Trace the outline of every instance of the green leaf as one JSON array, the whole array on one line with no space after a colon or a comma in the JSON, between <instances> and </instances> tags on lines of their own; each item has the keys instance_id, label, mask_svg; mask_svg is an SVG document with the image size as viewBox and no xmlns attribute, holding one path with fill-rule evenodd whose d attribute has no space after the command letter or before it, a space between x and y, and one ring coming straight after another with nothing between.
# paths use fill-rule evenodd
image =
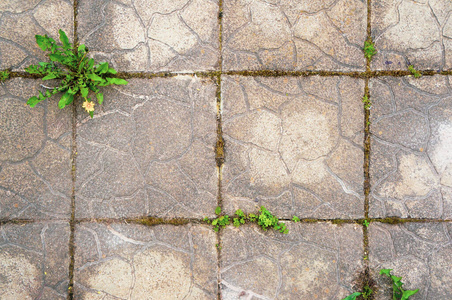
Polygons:
<instances>
[{"instance_id":1,"label":"green leaf","mask_svg":"<svg viewBox=\"0 0 452 300\"><path fill-rule=\"evenodd\" d=\"M88 74L85 76L89 79L94 80L92 81L97 81L102 82L103 80L104 79L99 76L95 74Z\"/></svg>"},{"instance_id":2,"label":"green leaf","mask_svg":"<svg viewBox=\"0 0 452 300\"><path fill-rule=\"evenodd\" d=\"M94 64L94 59L90 58L88 62L87 67L88 69L92 69Z\"/></svg>"},{"instance_id":3,"label":"green leaf","mask_svg":"<svg viewBox=\"0 0 452 300\"><path fill-rule=\"evenodd\" d=\"M100 92L96 94L97 100L98 98L98 103L101 104L103 103L103 93L100 93Z\"/></svg>"},{"instance_id":4,"label":"green leaf","mask_svg":"<svg viewBox=\"0 0 452 300\"><path fill-rule=\"evenodd\" d=\"M47 50L48 46L48 39L44 36L39 35L35 35L35 38L38 45L43 51Z\"/></svg>"},{"instance_id":5,"label":"green leaf","mask_svg":"<svg viewBox=\"0 0 452 300\"><path fill-rule=\"evenodd\" d=\"M111 68L109 68L108 71L108 73L113 74L117 74L117 71L115 69Z\"/></svg>"},{"instance_id":6,"label":"green leaf","mask_svg":"<svg viewBox=\"0 0 452 300\"><path fill-rule=\"evenodd\" d=\"M69 93L69 91L67 91L61 98L58 104L58 107L61 109L65 107L65 106L71 104L74 98L74 95Z\"/></svg>"},{"instance_id":7,"label":"green leaf","mask_svg":"<svg viewBox=\"0 0 452 300\"><path fill-rule=\"evenodd\" d=\"M360 296L361 294L360 292L356 292L352 294L343 299L344 300L356 300L356 297Z\"/></svg>"},{"instance_id":8,"label":"green leaf","mask_svg":"<svg viewBox=\"0 0 452 300\"><path fill-rule=\"evenodd\" d=\"M67 57L60 54L53 53L55 54L50 54L49 56L50 60L60 62L61 64L65 64L66 62Z\"/></svg>"},{"instance_id":9,"label":"green leaf","mask_svg":"<svg viewBox=\"0 0 452 300\"><path fill-rule=\"evenodd\" d=\"M93 111L90 111L89 114L92 119L93 117Z\"/></svg>"},{"instance_id":10,"label":"green leaf","mask_svg":"<svg viewBox=\"0 0 452 300\"><path fill-rule=\"evenodd\" d=\"M88 95L89 89L85 87L81 87L80 92L81 90L81 95L82 97L86 97Z\"/></svg>"},{"instance_id":11,"label":"green leaf","mask_svg":"<svg viewBox=\"0 0 452 300\"><path fill-rule=\"evenodd\" d=\"M104 73L108 72L109 67L108 66L108 62L106 62L101 64L96 68L96 72L100 74L104 74Z\"/></svg>"},{"instance_id":12,"label":"green leaf","mask_svg":"<svg viewBox=\"0 0 452 300\"><path fill-rule=\"evenodd\" d=\"M41 79L44 81L45 80L49 80L54 79L59 77L55 74L53 73L51 73Z\"/></svg>"},{"instance_id":13,"label":"green leaf","mask_svg":"<svg viewBox=\"0 0 452 300\"><path fill-rule=\"evenodd\" d=\"M216 215L219 215L221 212L221 207L217 206L219 207L216 207L215 212Z\"/></svg>"},{"instance_id":14,"label":"green leaf","mask_svg":"<svg viewBox=\"0 0 452 300\"><path fill-rule=\"evenodd\" d=\"M81 52L86 52L86 46L84 44L80 44L82 45L79 45L78 50L79 54Z\"/></svg>"},{"instance_id":15,"label":"green leaf","mask_svg":"<svg viewBox=\"0 0 452 300\"><path fill-rule=\"evenodd\" d=\"M409 297L415 294L420 290L418 289L417 289L413 291L411 290L404 291L402 296L401 300L405 300L409 299Z\"/></svg>"},{"instance_id":16,"label":"green leaf","mask_svg":"<svg viewBox=\"0 0 452 300\"><path fill-rule=\"evenodd\" d=\"M383 275L384 274L390 277L391 276L390 272L394 269L381 269L380 271L380 275Z\"/></svg>"},{"instance_id":17,"label":"green leaf","mask_svg":"<svg viewBox=\"0 0 452 300\"><path fill-rule=\"evenodd\" d=\"M40 100L35 96L31 97L30 97L27 102L27 103L30 107L34 107L42 100Z\"/></svg>"},{"instance_id":18,"label":"green leaf","mask_svg":"<svg viewBox=\"0 0 452 300\"><path fill-rule=\"evenodd\" d=\"M60 29L59 32L59 37L61 42L62 42L64 49L70 49L71 47L70 42L69 44L69 40L66 34L63 30Z\"/></svg>"},{"instance_id":19,"label":"green leaf","mask_svg":"<svg viewBox=\"0 0 452 300\"><path fill-rule=\"evenodd\" d=\"M213 226L217 225L218 221L218 219L214 219L213 221L212 219L212 224Z\"/></svg>"},{"instance_id":20,"label":"green leaf","mask_svg":"<svg viewBox=\"0 0 452 300\"><path fill-rule=\"evenodd\" d=\"M123 85L127 85L129 83L126 80L118 78L106 78L109 84Z\"/></svg>"}]
</instances>

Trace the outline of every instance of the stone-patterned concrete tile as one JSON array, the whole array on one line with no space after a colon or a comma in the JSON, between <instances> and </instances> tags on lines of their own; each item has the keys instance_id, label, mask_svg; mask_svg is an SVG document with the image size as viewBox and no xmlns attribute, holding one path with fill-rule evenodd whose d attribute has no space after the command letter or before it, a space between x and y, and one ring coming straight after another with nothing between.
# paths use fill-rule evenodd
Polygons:
<instances>
[{"instance_id":1,"label":"stone-patterned concrete tile","mask_svg":"<svg viewBox=\"0 0 452 300\"><path fill-rule=\"evenodd\" d=\"M47 35L57 40L59 36L58 31L60 29L64 30L70 38L73 36L73 0L2 0L0 3L0 69L23 69L29 65L41 61L46 60L44 53L36 44L35 35Z\"/></svg>"},{"instance_id":2,"label":"stone-patterned concrete tile","mask_svg":"<svg viewBox=\"0 0 452 300\"><path fill-rule=\"evenodd\" d=\"M85 43L95 56L102 60L111 62L116 69L123 71L201 71L218 69L219 53L219 34L218 15L219 9L218 0L166 0L162 1L130 0L113 1L95 0L80 0L78 12L78 33L81 43Z\"/></svg>"},{"instance_id":3,"label":"stone-patterned concrete tile","mask_svg":"<svg viewBox=\"0 0 452 300\"><path fill-rule=\"evenodd\" d=\"M53 223L6 224L0 226L0 299L55 299L64 300L67 296L69 277L69 239L70 229L68 223Z\"/></svg>"},{"instance_id":4,"label":"stone-patterned concrete tile","mask_svg":"<svg viewBox=\"0 0 452 300\"><path fill-rule=\"evenodd\" d=\"M288 224L289 234L285 235L271 231L264 232L256 226L243 226L238 229L231 227L226 228L222 234L221 274L222 292L222 300L241 299L342 299L355 290L354 283L363 269L363 259L362 230L360 226L353 224L348 224L340 226L324 223L308 224Z\"/></svg>"},{"instance_id":5,"label":"stone-patterned concrete tile","mask_svg":"<svg viewBox=\"0 0 452 300\"><path fill-rule=\"evenodd\" d=\"M222 115L226 157L222 177L223 199L226 211L230 213L240 208L250 212L255 210L254 205L263 205L280 217L290 218L294 215L301 217L336 218L349 218L362 217L364 212L363 187L363 106L361 100L364 90L364 82L359 79L315 77L301 78L289 77L269 78L231 77L225 76L222 85L222 94L223 106Z\"/></svg>"},{"instance_id":6,"label":"stone-patterned concrete tile","mask_svg":"<svg viewBox=\"0 0 452 300\"><path fill-rule=\"evenodd\" d=\"M226 70L255 70L266 69L289 70L364 70L366 65L362 50L363 45L366 38L367 14L367 3L359 0L298 1L286 0L277 1L249 0L224 0L223 29L223 65Z\"/></svg>"},{"instance_id":7,"label":"stone-patterned concrete tile","mask_svg":"<svg viewBox=\"0 0 452 300\"><path fill-rule=\"evenodd\" d=\"M71 119L72 113L69 107L62 110L57 108L58 94L32 108L26 105L28 98L38 94L38 90L44 90L40 86L38 80L17 78L6 81L0 88L0 219L23 218L34 218L43 219L64 218L69 219L72 187L70 151L71 145Z\"/></svg>"},{"instance_id":8,"label":"stone-patterned concrete tile","mask_svg":"<svg viewBox=\"0 0 452 300\"><path fill-rule=\"evenodd\" d=\"M452 218L452 153L450 149L452 142L452 96L449 86L449 79L443 76L416 78L411 77L401 78L383 78L371 80L370 89L372 102L371 117L371 129L372 133L371 148L371 192L370 215L376 217L394 216L405 217L438 218Z\"/></svg>"},{"instance_id":9,"label":"stone-patterned concrete tile","mask_svg":"<svg viewBox=\"0 0 452 300\"><path fill-rule=\"evenodd\" d=\"M210 227L199 225L186 225L182 226L162 225L152 227L130 224L111 224L83 223L76 226L75 287L75 299L216 299L217 291L217 277L218 267L216 246L216 235Z\"/></svg>"},{"instance_id":10,"label":"stone-patterned concrete tile","mask_svg":"<svg viewBox=\"0 0 452 300\"><path fill-rule=\"evenodd\" d=\"M407 69L408 65L412 64L419 69L430 69L437 70L450 69L452 65L452 20L450 16L452 5L451 1L437 0L428 1L424 0L419 1L401 0L382 0L372 2L372 35L379 53L373 58L372 68L382 70Z\"/></svg>"},{"instance_id":11,"label":"stone-patterned concrete tile","mask_svg":"<svg viewBox=\"0 0 452 300\"><path fill-rule=\"evenodd\" d=\"M80 110L77 132L77 182L76 217L131 217L149 215L175 217L200 217L213 214L217 201L218 179L214 148L216 140L216 85L209 79L199 79L187 76L178 76L173 78L139 79L131 79L128 86L105 88L104 93L104 105L96 108L94 119L90 119L85 111Z\"/></svg>"},{"instance_id":12,"label":"stone-patterned concrete tile","mask_svg":"<svg viewBox=\"0 0 452 300\"><path fill-rule=\"evenodd\" d=\"M452 299L452 272L450 266L452 262L452 223L407 223L398 225L380 224L371 223L369 230L369 259L373 277L377 282L378 286L376 300L391 299L392 289L391 281L387 277L378 274L381 269L393 269L392 274L403 278L404 288L412 290L419 289L419 293L409 298L414 300L427 299Z\"/></svg>"}]
</instances>

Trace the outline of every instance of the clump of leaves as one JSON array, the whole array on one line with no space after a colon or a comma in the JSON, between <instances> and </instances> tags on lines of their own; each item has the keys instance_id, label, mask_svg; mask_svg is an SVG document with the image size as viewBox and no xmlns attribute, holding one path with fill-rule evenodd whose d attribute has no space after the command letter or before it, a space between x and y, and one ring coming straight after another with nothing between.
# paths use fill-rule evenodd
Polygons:
<instances>
[{"instance_id":1,"label":"clump of leaves","mask_svg":"<svg viewBox=\"0 0 452 300\"><path fill-rule=\"evenodd\" d=\"M218 217L212 220L207 217L203 220L214 227L214 231L219 231L219 229L231 224L231 218L232 218L232 223L235 227L239 227L247 222L253 222L258 224L266 232L270 227L287 235L288 230L285 224L279 222L279 219L271 214L266 208L262 206L259 211L258 215L251 213L247 215L239 208L232 217L231 217L228 215L221 215L221 208L219 207L215 208L215 213Z\"/></svg>"},{"instance_id":2,"label":"clump of leaves","mask_svg":"<svg viewBox=\"0 0 452 300\"><path fill-rule=\"evenodd\" d=\"M96 95L97 101L101 105L103 101L103 93L100 92L99 87L111 85L125 85L129 82L123 79L110 77L118 72L109 66L107 62L96 64L93 59L87 57L88 49L82 44L75 50L64 31L59 30L59 37L62 44L58 44L55 40L47 36L35 35L38 46L44 51L46 51L51 62L40 62L36 65L32 65L25 69L28 73L43 76L42 80L63 79L58 87L48 88L43 94L40 90L38 96L34 96L28 99L27 104L33 107L42 101L61 91L63 94L58 104L60 109L72 103L75 95L80 94L84 100L82 107L93 117L94 107L94 103L88 95L92 92Z\"/></svg>"},{"instance_id":3,"label":"clump of leaves","mask_svg":"<svg viewBox=\"0 0 452 300\"><path fill-rule=\"evenodd\" d=\"M363 104L364 104L364 108L367 110L370 110L371 106L372 105L370 100L368 96L369 95L365 95L362 100Z\"/></svg>"},{"instance_id":4,"label":"clump of leaves","mask_svg":"<svg viewBox=\"0 0 452 300\"><path fill-rule=\"evenodd\" d=\"M8 70L2 70L4 71L0 71L0 83L2 83L8 79L9 79L10 73L10 71Z\"/></svg>"},{"instance_id":5,"label":"clump of leaves","mask_svg":"<svg viewBox=\"0 0 452 300\"><path fill-rule=\"evenodd\" d=\"M372 40L368 40L366 41L365 41L363 50L364 52L365 57L369 60L373 59L372 58L377 52L375 48L374 43L373 44Z\"/></svg>"},{"instance_id":6,"label":"clump of leaves","mask_svg":"<svg viewBox=\"0 0 452 300\"><path fill-rule=\"evenodd\" d=\"M296 222L294 223L300 222L300 221L299 217L295 216L293 216L292 221Z\"/></svg>"},{"instance_id":7,"label":"clump of leaves","mask_svg":"<svg viewBox=\"0 0 452 300\"><path fill-rule=\"evenodd\" d=\"M413 65L409 65L408 68L408 69L412 74L415 78L419 78L423 75L419 72L421 71L416 70Z\"/></svg>"},{"instance_id":8,"label":"clump of leaves","mask_svg":"<svg viewBox=\"0 0 452 300\"><path fill-rule=\"evenodd\" d=\"M392 284L393 290L393 300L405 300L409 299L409 297L415 294L419 291L418 289L414 290L404 290L402 281L401 282L402 277L398 277L391 274L392 269L383 269L379 271L381 275L385 275L389 277L392 281L393 285Z\"/></svg>"}]
</instances>

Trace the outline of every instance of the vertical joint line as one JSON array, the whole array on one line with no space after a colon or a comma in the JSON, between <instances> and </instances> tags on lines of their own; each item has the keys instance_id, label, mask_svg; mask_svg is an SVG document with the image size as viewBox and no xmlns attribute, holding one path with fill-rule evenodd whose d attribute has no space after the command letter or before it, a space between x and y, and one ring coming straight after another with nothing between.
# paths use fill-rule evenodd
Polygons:
<instances>
[{"instance_id":1,"label":"vertical joint line","mask_svg":"<svg viewBox=\"0 0 452 300\"><path fill-rule=\"evenodd\" d=\"M69 255L70 259L69 264L69 270L68 274L69 278L68 287L68 292L67 299L72 300L74 297L74 281L75 259L75 195L76 173L76 156L77 152L76 135L76 105L77 99L74 99L72 106L72 132L71 163L72 193L71 194L71 216L69 224L70 224L69 251ZM76 52L78 47L77 23L78 5L78 0L73 0L73 41L74 47L73 51Z\"/></svg>"}]
</instances>

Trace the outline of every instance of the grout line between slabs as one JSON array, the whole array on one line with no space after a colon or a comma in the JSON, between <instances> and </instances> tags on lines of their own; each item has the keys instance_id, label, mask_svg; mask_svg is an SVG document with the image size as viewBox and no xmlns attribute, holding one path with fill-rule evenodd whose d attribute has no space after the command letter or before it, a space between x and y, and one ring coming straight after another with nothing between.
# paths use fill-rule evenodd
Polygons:
<instances>
[{"instance_id":1,"label":"grout line between slabs","mask_svg":"<svg viewBox=\"0 0 452 300\"><path fill-rule=\"evenodd\" d=\"M219 34L218 38L219 48L219 71L216 75L217 85L216 97L217 103L217 127L216 156L216 160L218 175L218 193L217 204L223 211L222 190L222 170L225 157L224 150L224 141L222 133L222 91L221 87L222 82L223 62L222 54L223 34L223 0L219 0L218 22ZM217 299L222 300L221 285L221 261L222 253L221 251L222 247L221 230L219 230L216 235L217 241L216 247L217 255Z\"/></svg>"},{"instance_id":2,"label":"grout line between slabs","mask_svg":"<svg viewBox=\"0 0 452 300\"><path fill-rule=\"evenodd\" d=\"M72 104L72 137L71 166L72 184L71 207L70 232L69 245L69 252L70 260L68 274L69 278L68 287L68 292L67 299L72 300L74 297L74 281L75 259L75 200L76 170L76 158L77 152L76 133L76 119L77 115L76 104L78 97L74 97L74 100ZM77 16L78 0L73 0L73 31L74 51L77 51L78 43L77 28L78 30Z\"/></svg>"}]
</instances>

